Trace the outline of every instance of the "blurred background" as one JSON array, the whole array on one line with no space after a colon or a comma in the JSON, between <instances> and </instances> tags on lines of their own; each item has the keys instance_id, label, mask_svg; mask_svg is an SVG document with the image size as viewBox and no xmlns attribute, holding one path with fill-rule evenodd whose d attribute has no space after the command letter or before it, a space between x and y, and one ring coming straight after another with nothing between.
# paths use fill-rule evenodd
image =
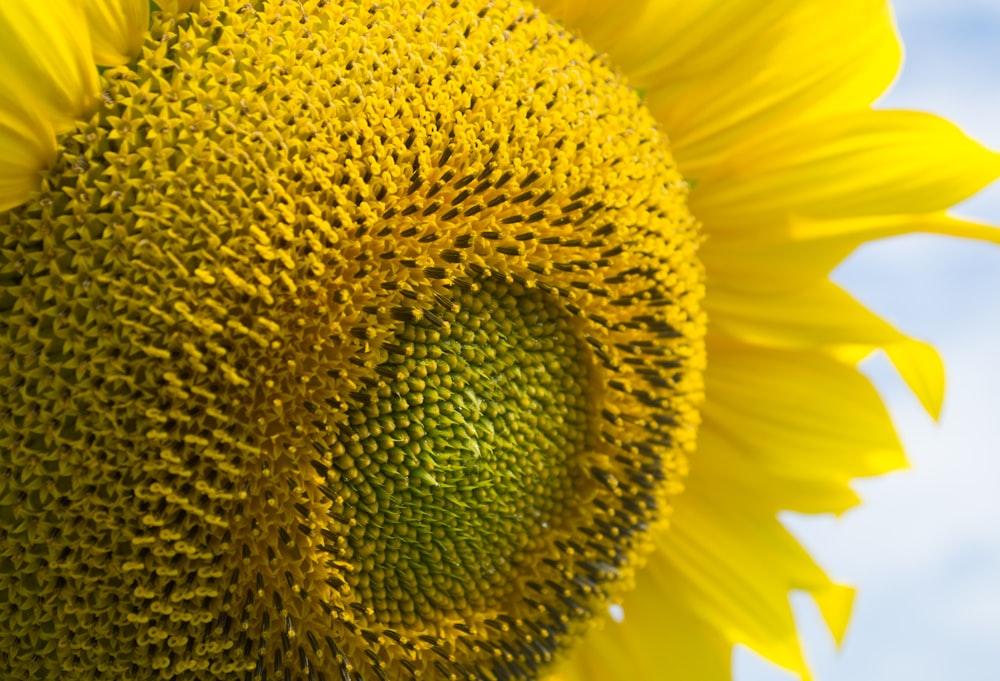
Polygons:
<instances>
[{"instance_id":1,"label":"blurred background","mask_svg":"<svg viewBox=\"0 0 1000 681\"><path fill-rule=\"evenodd\" d=\"M1000 681L1000 247L930 236L910 236L862 247L833 276L863 302L908 333L933 343L943 354L950 384L940 423L930 421L883 358L870 359L864 367L886 399L911 459L912 470L855 484L866 503L841 519L788 517L788 525L836 579L859 587L852 624L843 649L836 650L812 603L801 597L794 600L806 651L820 681ZM1000 0L892 0L905 49L905 66L893 89L877 104L884 108L909 108L939 113L960 124L969 135L1000 151ZM792 677L742 649L734 657L735 681L789 681ZM996 185L953 211L958 215L1000 225L1000 186Z\"/></svg>"}]
</instances>

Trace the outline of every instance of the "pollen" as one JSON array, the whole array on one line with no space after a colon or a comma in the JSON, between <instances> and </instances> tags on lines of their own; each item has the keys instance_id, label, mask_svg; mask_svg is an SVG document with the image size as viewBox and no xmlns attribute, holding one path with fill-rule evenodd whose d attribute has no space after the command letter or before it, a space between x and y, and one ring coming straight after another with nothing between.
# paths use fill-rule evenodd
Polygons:
<instances>
[{"instance_id":1,"label":"pollen","mask_svg":"<svg viewBox=\"0 0 1000 681\"><path fill-rule=\"evenodd\" d=\"M686 209L687 188L639 95L587 45L524 2L512 1L333 3L323 0L252 2L201 2L198 11L173 17L155 12L140 57L103 72L101 110L60 139L59 157L27 204L0 214L0 666L6 678L257 679L376 681L415 679L532 679L543 675L630 582L655 527L669 522L670 498L682 488L702 400L704 315L699 226Z\"/></svg>"}]
</instances>

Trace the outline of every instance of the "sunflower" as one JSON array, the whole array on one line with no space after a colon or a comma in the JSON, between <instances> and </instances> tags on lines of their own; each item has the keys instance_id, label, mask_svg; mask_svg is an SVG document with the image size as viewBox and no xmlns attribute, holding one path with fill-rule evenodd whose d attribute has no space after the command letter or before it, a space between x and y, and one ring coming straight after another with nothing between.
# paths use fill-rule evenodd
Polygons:
<instances>
[{"instance_id":1,"label":"sunflower","mask_svg":"<svg viewBox=\"0 0 1000 681\"><path fill-rule=\"evenodd\" d=\"M238 0L52 0L0 5L0 608L0 668L5 678L361 679L729 678L730 650L738 642L807 677L787 597L792 589L811 593L838 640L849 618L852 590L829 579L777 520L778 512L841 513L857 501L849 481L902 467L904 456L881 400L855 365L874 350L883 349L932 416L940 411L944 371L933 349L894 330L829 281L830 269L864 241L917 231L996 240L991 231L944 213L1000 175L1000 159L934 116L869 108L898 68L899 48L883 2L606 2Z\"/></svg>"}]
</instances>

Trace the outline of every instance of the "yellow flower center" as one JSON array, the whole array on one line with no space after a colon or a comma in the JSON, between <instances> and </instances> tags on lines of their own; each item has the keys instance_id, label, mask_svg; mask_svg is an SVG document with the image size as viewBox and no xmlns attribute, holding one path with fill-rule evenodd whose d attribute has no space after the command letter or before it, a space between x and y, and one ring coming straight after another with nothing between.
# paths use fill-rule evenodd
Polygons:
<instances>
[{"instance_id":1,"label":"yellow flower center","mask_svg":"<svg viewBox=\"0 0 1000 681\"><path fill-rule=\"evenodd\" d=\"M41 668L90 678L496 679L537 677L630 580L652 524L667 520L670 495L680 490L696 428L704 356L697 226L685 208L686 191L660 132L634 92L587 46L523 2L364 3L213 1L177 20L157 14L139 60L104 72L103 108L61 141L60 159L29 204L0 215L0 568L8 586L0 594L0 661L25 679Z\"/></svg>"}]
</instances>

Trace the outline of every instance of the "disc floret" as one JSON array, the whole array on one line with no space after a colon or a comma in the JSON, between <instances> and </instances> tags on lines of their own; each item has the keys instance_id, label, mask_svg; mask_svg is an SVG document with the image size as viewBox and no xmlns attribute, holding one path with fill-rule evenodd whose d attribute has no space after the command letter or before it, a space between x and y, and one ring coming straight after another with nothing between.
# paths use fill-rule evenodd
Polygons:
<instances>
[{"instance_id":1,"label":"disc floret","mask_svg":"<svg viewBox=\"0 0 1000 681\"><path fill-rule=\"evenodd\" d=\"M229 678L262 670L277 678L524 678L537 676L631 578L651 525L664 522L687 466L701 395L703 317L697 226L685 208L686 190L662 137L635 93L585 45L521 2L351 5L313 2L203 3L198 13L172 18L157 14L140 59L103 72L104 107L61 141L60 157L29 204L0 215L0 370L5 596L0 651L7 669L134 677Z\"/></svg>"}]
</instances>

